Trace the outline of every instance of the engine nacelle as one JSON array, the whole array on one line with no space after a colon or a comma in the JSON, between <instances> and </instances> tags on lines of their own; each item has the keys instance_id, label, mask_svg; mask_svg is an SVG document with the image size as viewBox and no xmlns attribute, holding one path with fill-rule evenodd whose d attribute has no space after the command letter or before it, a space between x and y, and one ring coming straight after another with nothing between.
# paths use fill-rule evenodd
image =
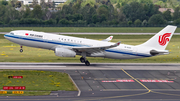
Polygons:
<instances>
[{"instance_id":1,"label":"engine nacelle","mask_svg":"<svg viewBox=\"0 0 180 101\"><path fill-rule=\"evenodd\" d=\"M77 54L73 51L69 49L63 48L55 48L55 54L56 56L65 57L75 57L76 55Z\"/></svg>"}]
</instances>

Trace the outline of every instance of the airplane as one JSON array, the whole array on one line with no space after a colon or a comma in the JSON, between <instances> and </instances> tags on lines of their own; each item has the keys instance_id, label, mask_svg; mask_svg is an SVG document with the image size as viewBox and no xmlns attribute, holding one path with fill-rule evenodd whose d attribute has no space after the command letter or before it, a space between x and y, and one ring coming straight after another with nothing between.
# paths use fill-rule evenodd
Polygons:
<instances>
[{"instance_id":1,"label":"airplane","mask_svg":"<svg viewBox=\"0 0 180 101\"><path fill-rule=\"evenodd\" d=\"M4 37L10 41L11 41L20 45L20 52L23 52L22 46L26 46L45 49L53 50L56 56L65 57L74 57L77 55L83 56L79 60L87 66L91 65L90 64L86 57L100 57L116 59L131 59L149 57L160 55L169 54L169 51L164 49L167 47L167 46L173 34L177 27L175 26L169 25L156 34L151 38L145 42L139 45L132 45L120 44L121 42L120 41L116 43L110 42L108 42L112 40L113 36L111 36L104 40L98 41L100 40L95 40L83 38L74 37L62 35L58 35L42 32L33 31L25 30L18 30L12 31L4 35Z\"/></svg>"}]
</instances>

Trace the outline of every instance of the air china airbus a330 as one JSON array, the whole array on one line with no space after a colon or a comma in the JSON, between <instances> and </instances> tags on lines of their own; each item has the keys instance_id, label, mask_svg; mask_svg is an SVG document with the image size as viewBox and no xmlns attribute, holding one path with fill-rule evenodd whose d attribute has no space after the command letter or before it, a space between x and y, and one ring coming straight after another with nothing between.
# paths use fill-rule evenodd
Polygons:
<instances>
[{"instance_id":1,"label":"air china airbus a330","mask_svg":"<svg viewBox=\"0 0 180 101\"><path fill-rule=\"evenodd\" d=\"M9 33L4 35L5 38L11 41L20 45L21 47L20 52L23 52L22 47L22 46L26 46L40 48L52 50L54 51L56 56L65 57L74 57L77 55L81 55L80 61L88 66L90 65L89 61L85 58L88 57L100 57L118 59L133 59L138 58L149 57L166 54L169 54L169 51L164 49L167 47L167 46L173 34L177 27L175 26L168 25L158 33L155 35L150 39L144 43L139 45L131 46L133 45L120 44L120 42L115 43L109 42L112 38L114 36L111 36L104 40L100 41L89 39L73 37L61 35L57 35L48 33L32 31L24 30L20 30L12 31Z\"/></svg>"}]
</instances>

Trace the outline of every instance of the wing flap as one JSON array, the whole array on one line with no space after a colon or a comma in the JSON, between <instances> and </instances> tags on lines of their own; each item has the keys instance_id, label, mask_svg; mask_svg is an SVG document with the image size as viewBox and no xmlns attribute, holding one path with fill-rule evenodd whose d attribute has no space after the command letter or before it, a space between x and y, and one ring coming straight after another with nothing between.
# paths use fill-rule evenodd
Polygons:
<instances>
[{"instance_id":1,"label":"wing flap","mask_svg":"<svg viewBox=\"0 0 180 101\"><path fill-rule=\"evenodd\" d=\"M119 46L121 42L118 42L112 45L106 46L90 47L73 47L72 49L77 51L80 52L86 52L91 54L92 53L98 53L103 51L109 48L115 47Z\"/></svg>"}]
</instances>

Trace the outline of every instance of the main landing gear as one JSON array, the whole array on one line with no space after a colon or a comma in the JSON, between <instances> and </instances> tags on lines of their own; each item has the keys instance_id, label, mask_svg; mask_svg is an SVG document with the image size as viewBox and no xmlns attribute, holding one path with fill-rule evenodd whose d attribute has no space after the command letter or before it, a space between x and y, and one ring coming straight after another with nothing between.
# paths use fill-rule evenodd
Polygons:
<instances>
[{"instance_id":1,"label":"main landing gear","mask_svg":"<svg viewBox=\"0 0 180 101\"><path fill-rule=\"evenodd\" d=\"M90 64L88 60L85 59L87 58L81 57L80 60L83 64L84 62L86 66L89 66Z\"/></svg>"},{"instance_id":2,"label":"main landing gear","mask_svg":"<svg viewBox=\"0 0 180 101\"><path fill-rule=\"evenodd\" d=\"M22 46L19 47L22 49L18 50L22 53L23 51Z\"/></svg>"}]
</instances>

